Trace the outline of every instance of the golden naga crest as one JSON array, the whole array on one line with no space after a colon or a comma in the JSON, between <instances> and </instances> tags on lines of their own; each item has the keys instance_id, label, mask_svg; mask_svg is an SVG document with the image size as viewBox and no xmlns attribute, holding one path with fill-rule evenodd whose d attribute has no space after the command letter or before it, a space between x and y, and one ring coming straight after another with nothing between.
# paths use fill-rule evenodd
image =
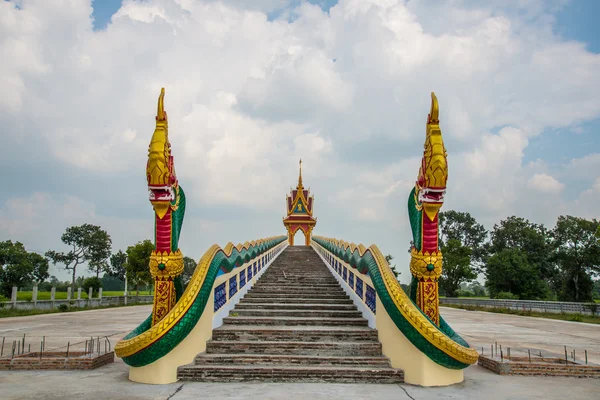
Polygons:
<instances>
[{"instance_id":1,"label":"golden naga crest","mask_svg":"<svg viewBox=\"0 0 600 400\"><path fill-rule=\"evenodd\" d=\"M154 250L151 254L149 266L151 275L155 278L161 280L165 280L172 279L181 274L184 270L183 255L178 248L175 252L162 252Z\"/></svg>"},{"instance_id":2,"label":"golden naga crest","mask_svg":"<svg viewBox=\"0 0 600 400\"><path fill-rule=\"evenodd\" d=\"M422 206L427 216L433 221L443 203L446 188L448 173L447 155L439 125L439 108L437 98L433 92L431 94L432 99L430 113L429 112L426 128L426 137L422 162L416 184L416 190L418 197L418 201Z\"/></svg>"},{"instance_id":3,"label":"golden naga crest","mask_svg":"<svg viewBox=\"0 0 600 400\"><path fill-rule=\"evenodd\" d=\"M441 251L427 252L418 251L413 247L411 250L411 255L410 268L411 274L419 279L428 278L438 281L436 280L441 276L442 272L443 257Z\"/></svg>"},{"instance_id":4,"label":"golden naga crest","mask_svg":"<svg viewBox=\"0 0 600 400\"><path fill-rule=\"evenodd\" d=\"M158 102L158 106L156 120L156 127L149 146L148 159L146 173L149 192L149 199L155 210L159 218L163 218L176 196L177 182L168 134L168 123L167 114L164 108L164 99L165 91L162 87Z\"/></svg>"}]
</instances>

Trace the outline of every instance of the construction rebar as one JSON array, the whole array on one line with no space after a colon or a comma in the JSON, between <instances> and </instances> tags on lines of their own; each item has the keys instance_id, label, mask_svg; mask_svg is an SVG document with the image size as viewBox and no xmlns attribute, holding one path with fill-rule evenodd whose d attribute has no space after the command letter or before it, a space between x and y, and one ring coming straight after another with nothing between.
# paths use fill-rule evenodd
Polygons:
<instances>
[{"instance_id":1,"label":"construction rebar","mask_svg":"<svg viewBox=\"0 0 600 400\"><path fill-rule=\"evenodd\" d=\"M530 364L531 362L531 353L529 349L528 350L528 357Z\"/></svg>"},{"instance_id":2,"label":"construction rebar","mask_svg":"<svg viewBox=\"0 0 600 400\"><path fill-rule=\"evenodd\" d=\"M2 345L0 351L0 356L1 358L3 354L3 350L5 341L5 337L3 337L2 341Z\"/></svg>"},{"instance_id":3,"label":"construction rebar","mask_svg":"<svg viewBox=\"0 0 600 400\"><path fill-rule=\"evenodd\" d=\"M585 350L585 362L587 366L588 362L587 350Z\"/></svg>"},{"instance_id":4,"label":"construction rebar","mask_svg":"<svg viewBox=\"0 0 600 400\"><path fill-rule=\"evenodd\" d=\"M69 358L70 344L70 340L67 345L66 356L67 360Z\"/></svg>"},{"instance_id":5,"label":"construction rebar","mask_svg":"<svg viewBox=\"0 0 600 400\"><path fill-rule=\"evenodd\" d=\"M40 343L40 353L39 357L41 361L42 358L43 352L44 343L42 340Z\"/></svg>"},{"instance_id":6,"label":"construction rebar","mask_svg":"<svg viewBox=\"0 0 600 400\"><path fill-rule=\"evenodd\" d=\"M565 365L569 364L568 363L567 349L565 345L564 347L565 361Z\"/></svg>"}]
</instances>

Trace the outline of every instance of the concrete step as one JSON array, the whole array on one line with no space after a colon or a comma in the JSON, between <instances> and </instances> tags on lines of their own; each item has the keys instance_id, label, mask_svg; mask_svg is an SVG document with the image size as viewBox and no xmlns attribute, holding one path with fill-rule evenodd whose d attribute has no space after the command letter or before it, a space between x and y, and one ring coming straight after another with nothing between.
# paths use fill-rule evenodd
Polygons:
<instances>
[{"instance_id":1,"label":"concrete step","mask_svg":"<svg viewBox=\"0 0 600 400\"><path fill-rule=\"evenodd\" d=\"M320 295L328 296L346 296L346 293L341 289L326 290L320 289L293 290L287 290L283 289L277 290L265 290L261 288L253 288L250 293L257 295L277 295L297 296L322 296Z\"/></svg>"},{"instance_id":2,"label":"concrete step","mask_svg":"<svg viewBox=\"0 0 600 400\"><path fill-rule=\"evenodd\" d=\"M346 341L355 342L369 341L373 342L378 340L377 331L367 327L357 327L337 326L333 327L321 326L274 326L270 327L246 325L225 325L213 330L212 341L281 341L296 342L300 341L313 342L328 342L335 341L342 342Z\"/></svg>"},{"instance_id":3,"label":"concrete step","mask_svg":"<svg viewBox=\"0 0 600 400\"><path fill-rule=\"evenodd\" d=\"M293 282L270 283L266 283L259 281L254 288L258 288L266 290L279 290L283 289L290 290L302 290L310 288L312 289L327 290L337 289L341 289L340 285L336 283L334 284L312 284L306 285Z\"/></svg>"},{"instance_id":4,"label":"concrete step","mask_svg":"<svg viewBox=\"0 0 600 400\"><path fill-rule=\"evenodd\" d=\"M321 299L349 299L349 297L346 293L340 294L332 294L317 292L313 293L297 293L292 296L295 298L313 298L317 297ZM291 298L290 294L283 292L279 293L269 292L262 292L251 290L243 298Z\"/></svg>"},{"instance_id":5,"label":"concrete step","mask_svg":"<svg viewBox=\"0 0 600 400\"><path fill-rule=\"evenodd\" d=\"M348 383L402 383L404 380L403 371L389 368L337 366L274 366L204 365L200 366L190 365L178 368L178 378L183 381L222 382L240 382L251 381L274 382L325 382Z\"/></svg>"},{"instance_id":6,"label":"concrete step","mask_svg":"<svg viewBox=\"0 0 600 400\"><path fill-rule=\"evenodd\" d=\"M231 316L223 319L224 325L241 325L248 326L252 325L259 326L314 326L328 327L345 326L368 326L368 321L362 317L358 318L329 318L307 317L285 317L277 316L273 317L247 316Z\"/></svg>"},{"instance_id":7,"label":"concrete step","mask_svg":"<svg viewBox=\"0 0 600 400\"><path fill-rule=\"evenodd\" d=\"M214 364L229 365L314 365L337 365L372 366L389 367L389 358L382 356L321 356L299 355L276 355L254 354L211 354L201 353L195 358L194 365L210 365Z\"/></svg>"},{"instance_id":8,"label":"concrete step","mask_svg":"<svg viewBox=\"0 0 600 400\"><path fill-rule=\"evenodd\" d=\"M344 305L354 305L353 301L348 297L344 299L333 298L308 298L272 297L248 297L248 293L238 304L268 303L305 304L319 304L323 305L327 304Z\"/></svg>"},{"instance_id":9,"label":"concrete step","mask_svg":"<svg viewBox=\"0 0 600 400\"><path fill-rule=\"evenodd\" d=\"M235 306L235 310L316 310L323 310L356 311L357 309L354 304L313 304L305 303L307 304L299 303L239 303Z\"/></svg>"},{"instance_id":10,"label":"concrete step","mask_svg":"<svg viewBox=\"0 0 600 400\"><path fill-rule=\"evenodd\" d=\"M279 281L270 280L262 281L262 276L260 281L259 279L259 285L263 286L267 286L271 288L276 288L282 286L286 286L302 288L311 287L341 287L337 281L333 281L327 280L328 281L320 280L316 280L313 282L305 282L294 280L287 279Z\"/></svg>"},{"instance_id":11,"label":"concrete step","mask_svg":"<svg viewBox=\"0 0 600 400\"><path fill-rule=\"evenodd\" d=\"M382 348L380 342L354 342L350 341L340 342L310 342L300 341L296 342L290 341L285 342L279 341L243 341L239 340L227 341L217 341L211 340L207 342L206 354L252 354L275 355L296 355L319 356L382 356Z\"/></svg>"},{"instance_id":12,"label":"concrete step","mask_svg":"<svg viewBox=\"0 0 600 400\"><path fill-rule=\"evenodd\" d=\"M269 317L301 317L324 318L337 318L341 319L348 318L362 318L362 313L356 310L347 311L345 310L271 310L249 309L239 309L237 308L230 313L240 316Z\"/></svg>"}]
</instances>

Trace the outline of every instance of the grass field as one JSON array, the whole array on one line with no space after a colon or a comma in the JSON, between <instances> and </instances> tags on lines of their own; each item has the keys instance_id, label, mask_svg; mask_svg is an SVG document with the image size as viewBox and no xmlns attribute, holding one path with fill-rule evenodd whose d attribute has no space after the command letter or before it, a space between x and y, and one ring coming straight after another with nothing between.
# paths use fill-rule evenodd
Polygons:
<instances>
[{"instance_id":1,"label":"grass field","mask_svg":"<svg viewBox=\"0 0 600 400\"><path fill-rule=\"evenodd\" d=\"M23 291L17 293L17 301L31 301L33 296L32 291ZM124 291L103 291L103 297L112 296L122 296ZM38 300L51 300L51 292L38 292ZM67 292L55 292L55 300L63 300L67 299ZM139 294L142 295L151 295L150 291L140 291ZM87 299L88 295L82 291L81 296L82 299ZM72 295L72 300L77 298L77 291ZM130 291L128 295L134 295L137 293L134 291Z\"/></svg>"}]
</instances>

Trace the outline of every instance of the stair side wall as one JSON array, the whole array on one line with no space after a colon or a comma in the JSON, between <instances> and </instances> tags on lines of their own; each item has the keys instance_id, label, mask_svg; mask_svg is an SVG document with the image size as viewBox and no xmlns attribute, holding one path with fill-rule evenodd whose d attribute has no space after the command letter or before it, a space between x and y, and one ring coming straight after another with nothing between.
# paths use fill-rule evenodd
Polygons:
<instances>
[{"instance_id":1,"label":"stair side wall","mask_svg":"<svg viewBox=\"0 0 600 400\"><path fill-rule=\"evenodd\" d=\"M383 310L376 314L376 328L378 332L379 341L382 343L383 354L390 359L392 367L404 370L404 378L406 383L423 386L446 386L462 382L464 378L463 370L457 370L449 369L439 365L433 361L426 355L415 347L396 326L388 314L385 309L378 296L377 299L377 310Z\"/></svg>"}]
</instances>

